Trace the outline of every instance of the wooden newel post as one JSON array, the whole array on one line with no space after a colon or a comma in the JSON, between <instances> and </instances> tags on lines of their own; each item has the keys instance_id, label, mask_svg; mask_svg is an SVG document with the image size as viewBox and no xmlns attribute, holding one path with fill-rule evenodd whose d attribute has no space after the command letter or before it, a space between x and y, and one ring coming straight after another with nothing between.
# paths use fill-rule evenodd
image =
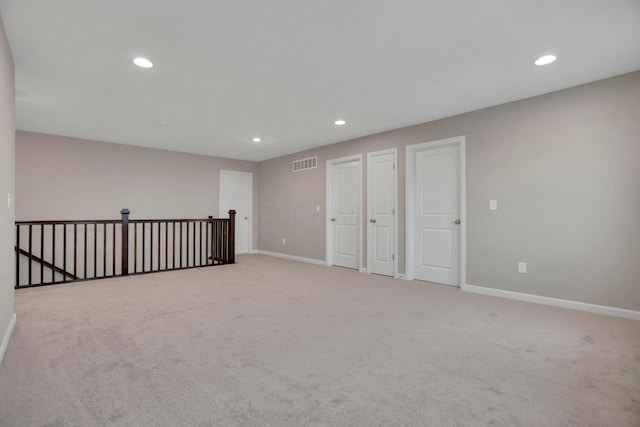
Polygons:
<instances>
[{"instance_id":1,"label":"wooden newel post","mask_svg":"<svg viewBox=\"0 0 640 427\"><path fill-rule=\"evenodd\" d=\"M125 208L121 210L122 220L122 230L121 237L122 235L121 249L121 261L122 275L128 275L128 262L129 258L128 249L129 237L128 239L129 223L129 217L130 211Z\"/></svg>"},{"instance_id":2,"label":"wooden newel post","mask_svg":"<svg viewBox=\"0 0 640 427\"><path fill-rule=\"evenodd\" d=\"M236 210L230 210L229 213L230 220L229 223L229 263L235 263L235 220Z\"/></svg>"},{"instance_id":3,"label":"wooden newel post","mask_svg":"<svg viewBox=\"0 0 640 427\"><path fill-rule=\"evenodd\" d=\"M208 218L207 229L207 241L210 242L209 244L207 260L207 265L211 259L211 265L215 265L216 255L214 251L215 246L214 239L214 227L213 216L209 214Z\"/></svg>"}]
</instances>

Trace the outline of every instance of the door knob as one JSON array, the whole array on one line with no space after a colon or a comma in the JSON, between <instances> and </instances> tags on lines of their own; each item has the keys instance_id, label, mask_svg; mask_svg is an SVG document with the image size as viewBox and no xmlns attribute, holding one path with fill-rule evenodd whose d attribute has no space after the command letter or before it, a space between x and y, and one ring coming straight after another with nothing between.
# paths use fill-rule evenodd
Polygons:
<instances>
[{"instance_id":1,"label":"door knob","mask_svg":"<svg viewBox=\"0 0 640 427\"><path fill-rule=\"evenodd\" d=\"M249 218L245 216L244 219L247 220Z\"/></svg>"},{"instance_id":2,"label":"door knob","mask_svg":"<svg viewBox=\"0 0 640 427\"><path fill-rule=\"evenodd\" d=\"M336 220L335 216L334 218L331 218L330 221L335 222Z\"/></svg>"},{"instance_id":3,"label":"door knob","mask_svg":"<svg viewBox=\"0 0 640 427\"><path fill-rule=\"evenodd\" d=\"M460 219L458 219L453 222L456 224L461 224L461 223Z\"/></svg>"},{"instance_id":4,"label":"door knob","mask_svg":"<svg viewBox=\"0 0 640 427\"><path fill-rule=\"evenodd\" d=\"M373 219L370 219L371 224L372 223L376 223L376 219L375 218L371 218Z\"/></svg>"}]
</instances>

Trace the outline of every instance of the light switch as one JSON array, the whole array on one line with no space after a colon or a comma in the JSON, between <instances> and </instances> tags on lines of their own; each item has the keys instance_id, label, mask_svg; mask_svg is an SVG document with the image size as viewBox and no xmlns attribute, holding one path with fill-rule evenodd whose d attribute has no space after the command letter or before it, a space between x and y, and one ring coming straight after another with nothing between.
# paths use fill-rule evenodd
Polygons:
<instances>
[{"instance_id":1,"label":"light switch","mask_svg":"<svg viewBox=\"0 0 640 427\"><path fill-rule=\"evenodd\" d=\"M317 205L316 208L316 212L320 212L320 205Z\"/></svg>"},{"instance_id":2,"label":"light switch","mask_svg":"<svg viewBox=\"0 0 640 427\"><path fill-rule=\"evenodd\" d=\"M489 207L490 210L494 211L498 210L498 204L497 200L490 200Z\"/></svg>"},{"instance_id":3,"label":"light switch","mask_svg":"<svg viewBox=\"0 0 640 427\"><path fill-rule=\"evenodd\" d=\"M518 271L519 273L526 274L527 272L527 263L525 262L518 262Z\"/></svg>"},{"instance_id":4,"label":"light switch","mask_svg":"<svg viewBox=\"0 0 640 427\"><path fill-rule=\"evenodd\" d=\"M12 200L11 197L11 193L8 193L8 208L11 208L11 204Z\"/></svg>"}]
</instances>

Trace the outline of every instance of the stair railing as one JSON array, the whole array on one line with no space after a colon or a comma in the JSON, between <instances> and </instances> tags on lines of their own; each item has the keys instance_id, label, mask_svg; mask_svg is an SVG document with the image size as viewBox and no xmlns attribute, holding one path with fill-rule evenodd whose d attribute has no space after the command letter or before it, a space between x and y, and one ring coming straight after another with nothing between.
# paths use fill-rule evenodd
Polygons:
<instances>
[{"instance_id":1,"label":"stair railing","mask_svg":"<svg viewBox=\"0 0 640 427\"><path fill-rule=\"evenodd\" d=\"M235 263L235 210L229 210L229 218L181 219L129 219L129 209L122 209L120 220L38 221L16 221L16 288L29 287L164 271L176 270Z\"/></svg>"}]
</instances>

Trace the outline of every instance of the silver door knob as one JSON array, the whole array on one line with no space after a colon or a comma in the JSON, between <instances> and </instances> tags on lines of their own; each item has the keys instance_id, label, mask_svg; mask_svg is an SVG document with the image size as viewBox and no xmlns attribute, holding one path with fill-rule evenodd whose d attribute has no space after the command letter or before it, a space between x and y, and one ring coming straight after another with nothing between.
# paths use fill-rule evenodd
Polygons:
<instances>
[{"instance_id":1,"label":"silver door knob","mask_svg":"<svg viewBox=\"0 0 640 427\"><path fill-rule=\"evenodd\" d=\"M460 219L458 219L454 221L454 223L460 225L458 224L462 224L461 223Z\"/></svg>"},{"instance_id":2,"label":"silver door knob","mask_svg":"<svg viewBox=\"0 0 640 427\"><path fill-rule=\"evenodd\" d=\"M373 219L370 219L371 224L372 223L376 223L376 219L375 218L371 218Z\"/></svg>"},{"instance_id":3,"label":"silver door knob","mask_svg":"<svg viewBox=\"0 0 640 427\"><path fill-rule=\"evenodd\" d=\"M247 220L248 220L248 217L245 216L244 219Z\"/></svg>"},{"instance_id":4,"label":"silver door knob","mask_svg":"<svg viewBox=\"0 0 640 427\"><path fill-rule=\"evenodd\" d=\"M336 220L335 216L334 218L331 218L330 221L335 222Z\"/></svg>"}]
</instances>

